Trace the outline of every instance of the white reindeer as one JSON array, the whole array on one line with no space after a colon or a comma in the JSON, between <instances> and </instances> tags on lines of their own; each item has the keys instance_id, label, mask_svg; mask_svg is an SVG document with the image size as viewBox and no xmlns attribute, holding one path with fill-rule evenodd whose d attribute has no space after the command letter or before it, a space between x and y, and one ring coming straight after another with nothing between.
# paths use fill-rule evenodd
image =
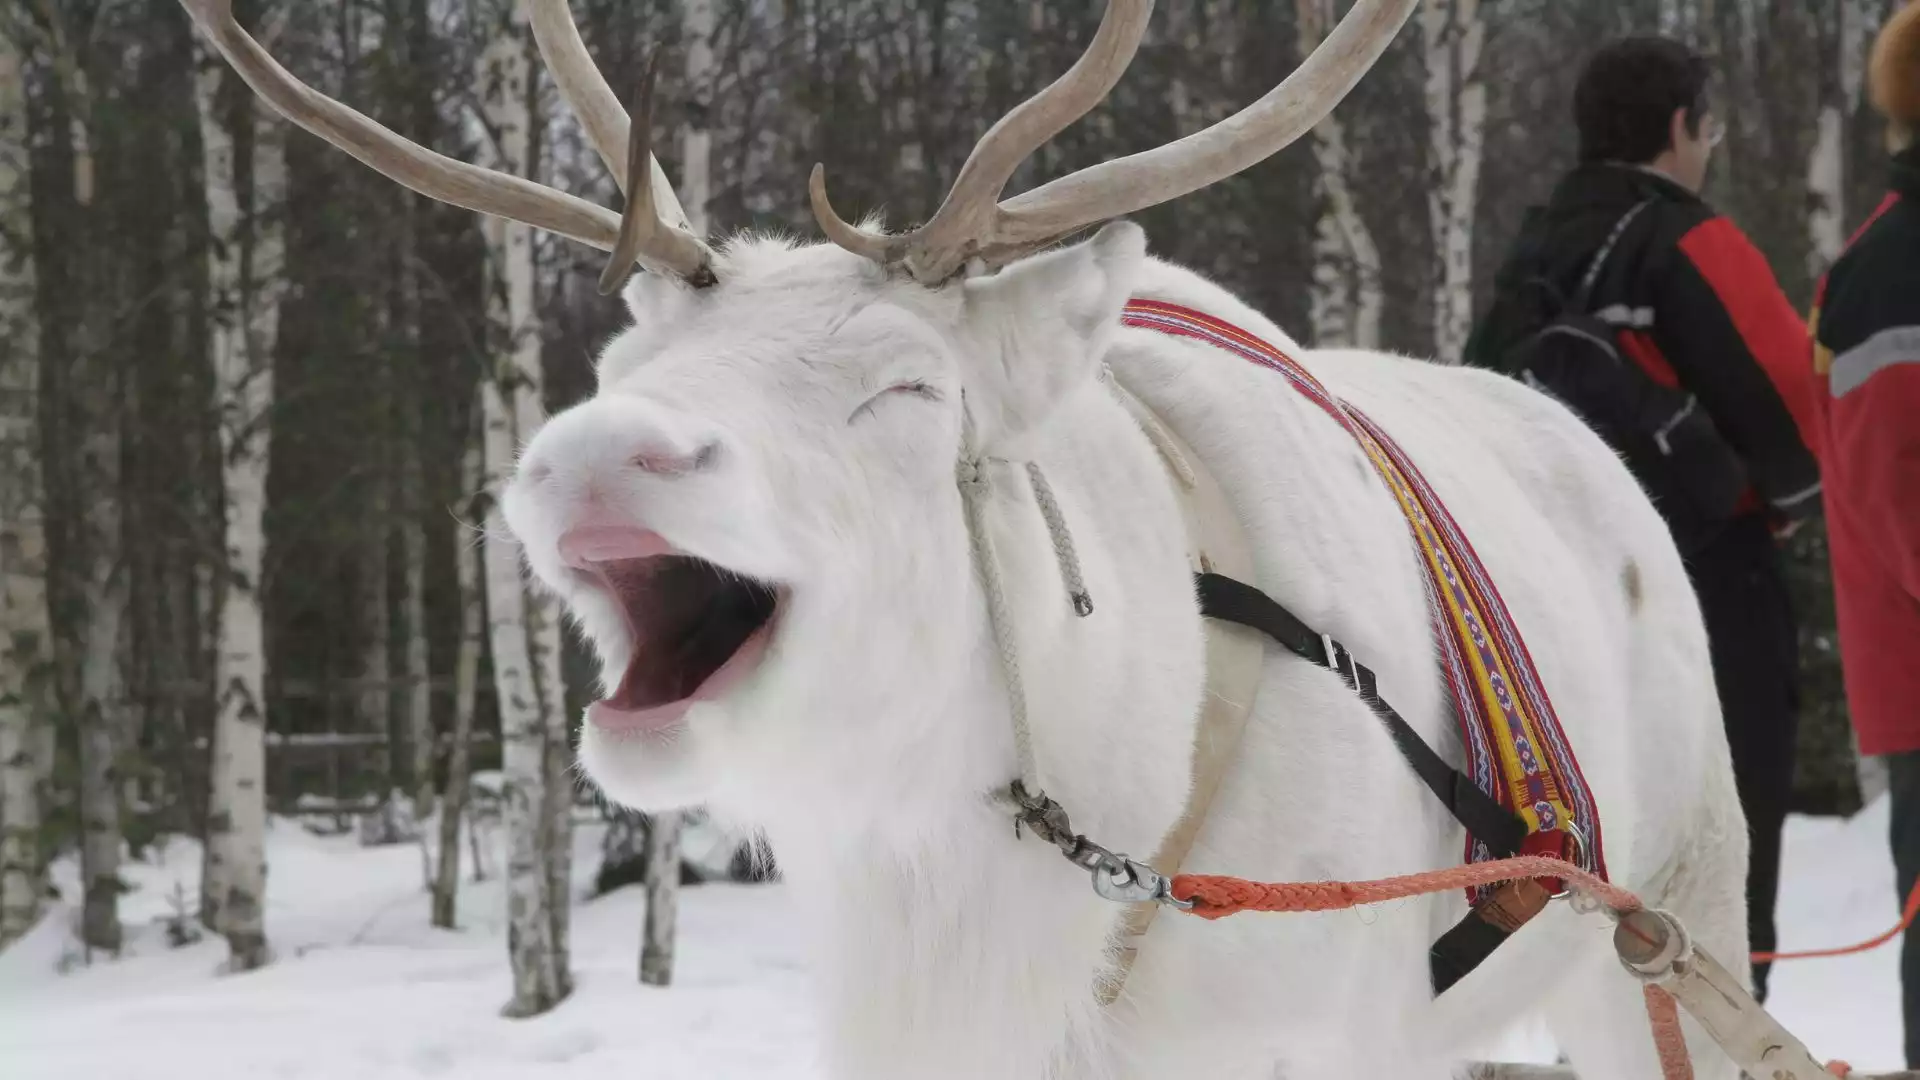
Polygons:
<instances>
[{"instance_id":1,"label":"white reindeer","mask_svg":"<svg viewBox=\"0 0 1920 1080\"><path fill-rule=\"evenodd\" d=\"M1384 694L1427 741L1459 761L1414 547L1398 509L1348 433L1268 371L1208 344L1120 324L1128 297L1160 298L1231 321L1284 350L1399 440L1475 544L1525 636L1604 815L1612 879L1678 914L1716 956L1743 958L1745 842L1698 609L1664 524L1617 458L1567 410L1513 380L1374 352L1304 349L1224 289L1148 255L1141 229L1112 222L1081 244L1037 253L1079 230L1228 177L1310 130L1378 57L1416 0L1360 0L1319 51L1262 101L1203 132L997 202L1016 164L1104 97L1133 55L1151 4L1113 0L1087 53L1065 76L988 131L938 214L916 233L882 238L833 217L816 170L815 208L832 246L737 237L717 248L692 235L648 148L646 108L628 118L589 60L561 0L530 0L531 25L558 84L629 198L624 219L559 192L439 157L299 84L233 23L225 0L182 0L249 83L291 118L420 193L613 249L607 285L645 268L624 290L634 323L603 350L597 395L546 423L502 496L534 575L563 598L600 655L607 698L590 708L580 753L588 774L616 801L653 811L701 804L768 837L817 934L828 1075L842 1078L1437 1077L1518 1019L1542 1016L1584 1080L1658 1076L1639 988L1614 961L1607 924L1554 904L1445 995L1431 993L1425 951L1467 908L1457 891L1352 913L1157 919L1116 1001L1094 992L1113 971L1124 913L1046 843L1017 836L995 795L1016 774L1015 689L1046 788L1087 835L1114 849L1151 852L1185 809L1207 663L1177 479L1113 383L1138 396L1224 491L1253 550L1251 582L1375 668ZM1268 880L1360 879L1455 865L1464 832L1415 778L1368 706L1333 673L1268 647L1251 719L1183 866ZM1064 599L1061 560L1025 463L1042 467L1095 610L1083 619ZM986 560L976 562L956 466L981 460ZM1689 1026L1699 1075L1731 1078L1733 1067ZM1012 669L1003 662L982 569L995 573Z\"/></svg>"}]
</instances>

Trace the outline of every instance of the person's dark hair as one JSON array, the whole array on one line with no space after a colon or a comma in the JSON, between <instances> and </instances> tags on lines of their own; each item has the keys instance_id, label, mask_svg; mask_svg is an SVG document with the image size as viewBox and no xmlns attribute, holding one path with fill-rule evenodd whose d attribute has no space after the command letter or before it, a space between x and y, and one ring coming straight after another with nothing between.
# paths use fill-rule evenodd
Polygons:
<instances>
[{"instance_id":1,"label":"person's dark hair","mask_svg":"<svg viewBox=\"0 0 1920 1080\"><path fill-rule=\"evenodd\" d=\"M1611 160L1645 165L1672 146L1670 121L1675 109L1685 109L1688 134L1697 135L1707 104L1708 63L1682 43L1661 37L1639 36L1618 40L1603 47L1587 61L1574 91L1574 113L1579 136L1581 162Z\"/></svg>"}]
</instances>

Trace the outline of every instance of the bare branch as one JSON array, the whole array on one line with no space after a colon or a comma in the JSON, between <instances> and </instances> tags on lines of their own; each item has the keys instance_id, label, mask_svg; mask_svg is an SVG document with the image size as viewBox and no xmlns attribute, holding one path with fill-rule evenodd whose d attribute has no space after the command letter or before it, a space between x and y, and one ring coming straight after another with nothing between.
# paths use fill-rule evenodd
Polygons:
<instances>
[{"instance_id":1,"label":"bare branch","mask_svg":"<svg viewBox=\"0 0 1920 1080\"><path fill-rule=\"evenodd\" d=\"M1133 213L1205 187L1253 166L1314 128L1374 64L1417 5L1419 0L1359 0L1317 50L1281 84L1240 112L1178 141L1065 176L1000 204L997 200L1007 178L1024 157L1091 108L1110 90L1131 58L1151 6L1147 0L1112 0L1089 52L1065 76L1008 115L982 139L941 211L920 230L897 237L867 237L832 213L819 178L813 184L816 217L836 244L889 264L902 264L922 283L946 281L974 258L991 267L1003 265L1103 220Z\"/></svg>"}]
</instances>

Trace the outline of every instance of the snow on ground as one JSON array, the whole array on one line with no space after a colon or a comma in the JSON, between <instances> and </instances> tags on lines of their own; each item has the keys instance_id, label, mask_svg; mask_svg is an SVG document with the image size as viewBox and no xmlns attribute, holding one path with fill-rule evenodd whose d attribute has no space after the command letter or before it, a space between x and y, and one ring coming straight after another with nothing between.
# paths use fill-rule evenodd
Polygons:
<instances>
[{"instance_id":1,"label":"snow on ground","mask_svg":"<svg viewBox=\"0 0 1920 1080\"><path fill-rule=\"evenodd\" d=\"M418 848L362 849L350 837L318 838L283 818L270 833L269 929L279 954L271 968L243 976L217 975L225 947L213 938L179 950L167 946L163 926L176 904L190 905L200 862L197 846L179 841L128 871L135 890L122 902L131 944L122 960L78 967L71 943L72 909L62 908L0 957L0 1074L11 1080L280 1080L406 1080L442 1076L464 1080L574 1080L633 1076L656 1080L814 1080L819 1077L810 990L783 886L704 885L683 892L676 985L665 990L640 986L636 979L641 893L632 887L574 909L573 960L579 989L559 1010L538 1019L512 1022L497 1015L509 995L498 879L462 888L459 932L431 929ZM1789 827L1780 918L1785 947L1815 947L1858 940L1886 929L1898 916L1885 844L1887 810L1883 799L1852 820L1794 818ZM1845 1057L1862 1070L1900 1066L1896 951L1890 946L1862 956L1786 963L1776 967L1774 1013L1821 1057ZM578 895L584 898L598 860L599 828L587 827L577 837ZM1549 1042L1524 1032L1501 1049L1506 1060L1552 1060ZM78 895L71 865L56 875L65 895Z\"/></svg>"}]
</instances>

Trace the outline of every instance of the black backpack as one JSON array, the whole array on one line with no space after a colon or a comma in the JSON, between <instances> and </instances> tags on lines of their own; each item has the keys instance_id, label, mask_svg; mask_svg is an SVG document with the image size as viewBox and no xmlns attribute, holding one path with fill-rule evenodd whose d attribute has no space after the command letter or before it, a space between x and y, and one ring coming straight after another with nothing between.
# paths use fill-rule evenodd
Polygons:
<instances>
[{"instance_id":1,"label":"black backpack","mask_svg":"<svg viewBox=\"0 0 1920 1080\"><path fill-rule=\"evenodd\" d=\"M1573 296L1563 300L1549 282L1536 282L1548 296L1539 328L1522 338L1503 359L1507 371L1566 404L1619 453L1668 522L1682 553L1690 552L1718 532L1750 485L1744 464L1690 391L1663 386L1619 351L1619 325L1591 309L1592 296L1602 271L1629 227L1655 199L1648 199L1631 208L1616 224L1591 261Z\"/></svg>"}]
</instances>

